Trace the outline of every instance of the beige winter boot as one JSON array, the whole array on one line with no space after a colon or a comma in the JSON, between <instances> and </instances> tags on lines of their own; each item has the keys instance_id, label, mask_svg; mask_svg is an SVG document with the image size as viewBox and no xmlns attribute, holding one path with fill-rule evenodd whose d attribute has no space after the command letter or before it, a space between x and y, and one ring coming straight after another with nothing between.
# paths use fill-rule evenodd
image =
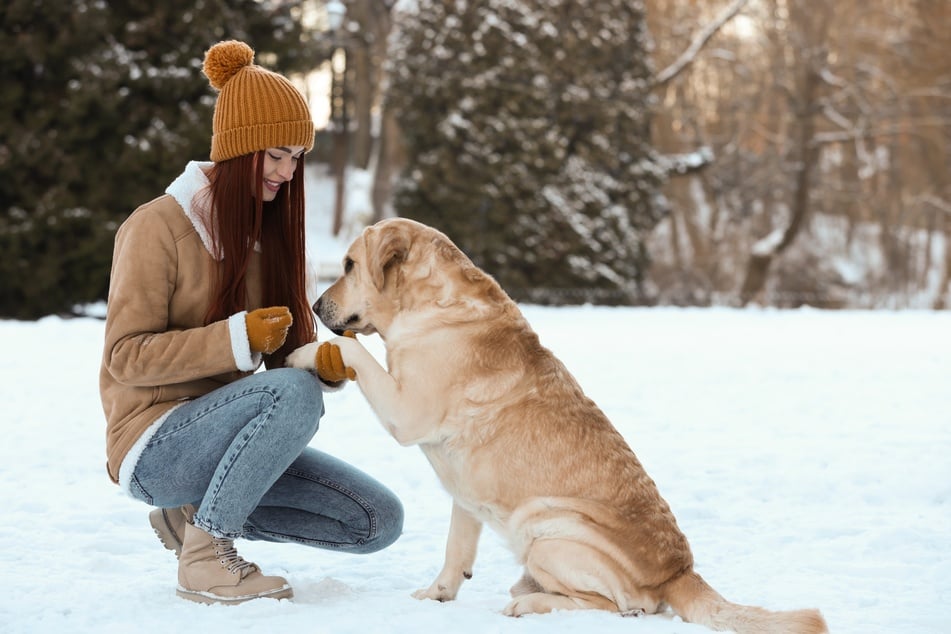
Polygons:
<instances>
[{"instance_id":1,"label":"beige winter boot","mask_svg":"<svg viewBox=\"0 0 951 634\"><path fill-rule=\"evenodd\" d=\"M180 557L186 522L190 524L196 510L191 504L176 508L157 508L150 512L149 520L154 531L166 549L174 551L176 558Z\"/></svg>"},{"instance_id":2,"label":"beige winter boot","mask_svg":"<svg viewBox=\"0 0 951 634\"><path fill-rule=\"evenodd\" d=\"M185 599L203 603L217 603L234 604L262 597L280 599L293 597L293 590L284 578L276 576L264 576L256 564L245 561L235 550L233 540L214 537L190 523L185 523L182 551L179 559L177 595Z\"/></svg>"}]
</instances>

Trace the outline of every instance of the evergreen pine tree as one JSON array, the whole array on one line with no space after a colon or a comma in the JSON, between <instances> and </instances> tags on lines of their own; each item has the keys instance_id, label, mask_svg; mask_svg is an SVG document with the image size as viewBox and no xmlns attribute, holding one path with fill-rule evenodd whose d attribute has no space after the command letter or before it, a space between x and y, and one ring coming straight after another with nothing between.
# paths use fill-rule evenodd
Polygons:
<instances>
[{"instance_id":1,"label":"evergreen pine tree","mask_svg":"<svg viewBox=\"0 0 951 634\"><path fill-rule=\"evenodd\" d=\"M257 50L257 62L285 72L316 64L292 13L301 2L264 3L253 0L170 0L159 3L143 0L6 0L0 8L0 64L5 73L0 99L0 254L0 316L22 318L71 312L76 305L106 299L114 230L135 207L160 194L188 160L208 160L214 93L200 69L205 50L220 39L245 39Z\"/></svg>"},{"instance_id":2,"label":"evergreen pine tree","mask_svg":"<svg viewBox=\"0 0 951 634\"><path fill-rule=\"evenodd\" d=\"M515 299L548 303L635 303L643 301L641 283L648 261L645 238L664 213L659 188L665 174L649 143L648 99L651 71L642 2L635 0L594 0L584 3L565 0L488 0L476 3L448 3L437 0L422 0L397 19L398 29L388 67L388 107L393 108L405 137L409 167L395 188L396 213L434 225L448 234L475 262L492 274Z\"/></svg>"}]
</instances>

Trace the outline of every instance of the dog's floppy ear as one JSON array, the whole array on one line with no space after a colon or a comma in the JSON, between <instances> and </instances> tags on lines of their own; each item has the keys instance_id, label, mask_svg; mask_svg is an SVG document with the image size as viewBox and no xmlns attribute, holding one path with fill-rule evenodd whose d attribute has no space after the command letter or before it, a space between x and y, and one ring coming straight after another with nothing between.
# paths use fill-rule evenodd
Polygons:
<instances>
[{"instance_id":1,"label":"dog's floppy ear","mask_svg":"<svg viewBox=\"0 0 951 634\"><path fill-rule=\"evenodd\" d=\"M404 260L409 250L410 244L409 236L398 227L391 224L384 224L383 226L373 227L364 234L368 272L377 291L382 291L385 279L385 273L387 268Z\"/></svg>"}]
</instances>

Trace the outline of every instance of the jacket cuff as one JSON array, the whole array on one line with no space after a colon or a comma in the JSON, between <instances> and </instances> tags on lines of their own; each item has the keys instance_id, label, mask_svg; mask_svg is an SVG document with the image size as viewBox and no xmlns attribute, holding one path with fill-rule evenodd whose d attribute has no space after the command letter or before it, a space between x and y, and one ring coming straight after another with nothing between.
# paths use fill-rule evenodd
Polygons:
<instances>
[{"instance_id":1,"label":"jacket cuff","mask_svg":"<svg viewBox=\"0 0 951 634\"><path fill-rule=\"evenodd\" d=\"M261 353L251 353L245 318L248 311L242 311L229 317L228 321L231 343L231 347L237 369L242 371L253 372L260 366L262 359Z\"/></svg>"}]
</instances>

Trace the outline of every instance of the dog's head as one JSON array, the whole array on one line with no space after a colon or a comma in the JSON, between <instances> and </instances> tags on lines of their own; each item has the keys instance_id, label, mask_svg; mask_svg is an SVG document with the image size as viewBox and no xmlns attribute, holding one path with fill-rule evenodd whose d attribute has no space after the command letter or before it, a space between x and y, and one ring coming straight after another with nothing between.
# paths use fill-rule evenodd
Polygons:
<instances>
[{"instance_id":1,"label":"dog's head","mask_svg":"<svg viewBox=\"0 0 951 634\"><path fill-rule=\"evenodd\" d=\"M343 261L343 274L320 297L313 308L318 317L328 328L338 333L348 329L363 334L383 333L396 313L412 299L411 289L406 287L408 281L429 277L435 273L434 259L440 249L453 244L444 235L432 228L408 219L395 218L384 220L368 227L350 246Z\"/></svg>"}]
</instances>

